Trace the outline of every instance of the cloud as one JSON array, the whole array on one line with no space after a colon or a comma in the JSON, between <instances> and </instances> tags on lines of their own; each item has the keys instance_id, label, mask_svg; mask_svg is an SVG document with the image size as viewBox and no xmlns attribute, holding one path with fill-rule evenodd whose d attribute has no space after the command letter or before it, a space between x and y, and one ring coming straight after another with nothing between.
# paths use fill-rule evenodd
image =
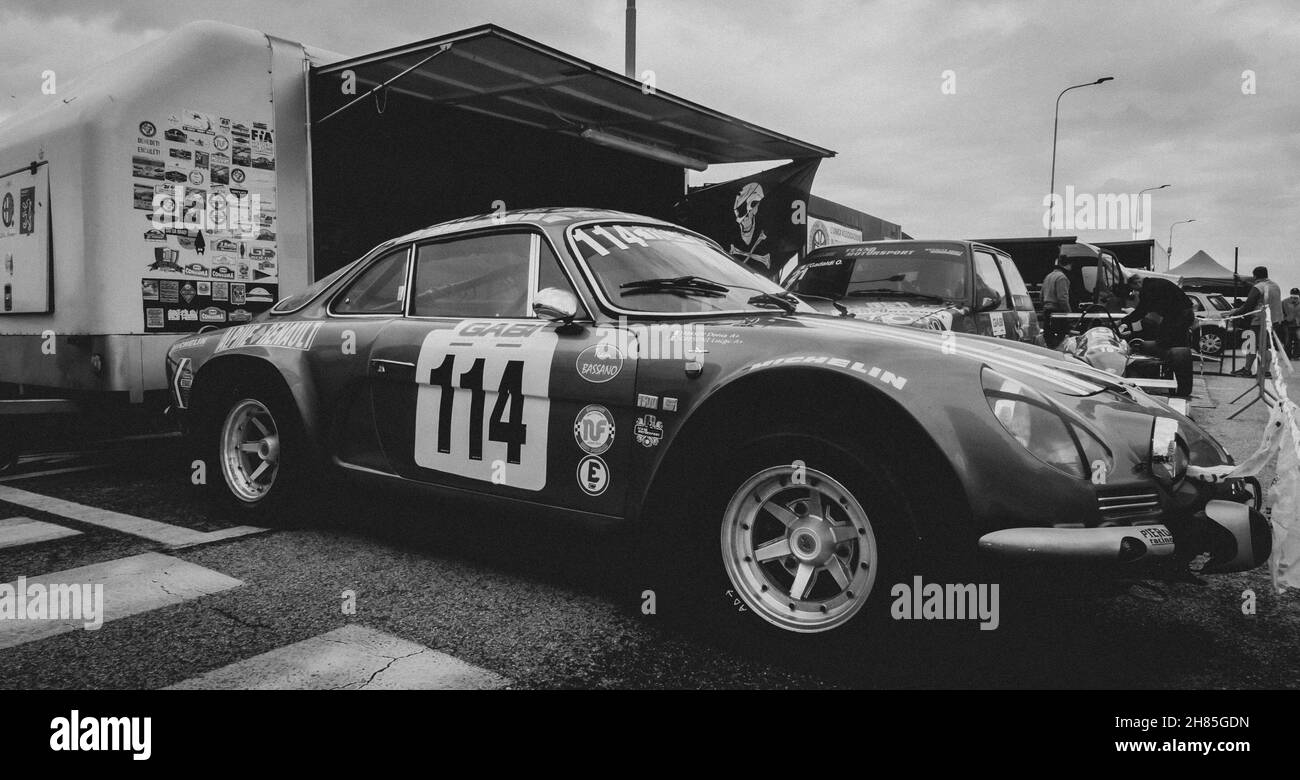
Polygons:
<instances>
[{"instance_id":1,"label":"cloud","mask_svg":"<svg viewBox=\"0 0 1300 780\"><path fill-rule=\"evenodd\" d=\"M1269 261L1289 287L1300 282L1300 220L1296 219L1300 154L1300 73L1293 64L1300 47L1300 20L1287 0L1241 4L1227 0L1045 3L1023 0L949 2L945 0L689 2L685 0L642 0L638 9L638 70L654 70L658 88L840 152L822 165L815 188L818 194L898 223L915 236L1037 235L1051 168L1053 106L1061 88L1111 74L1115 82L1068 92L1061 100L1056 182L1084 191L1174 185L1153 195L1155 235L1163 244L1171 221L1197 217L1176 232L1175 262L1203 248L1227 263L1240 246L1243 265ZM86 4L80 0L9 0L0 14L0 118L40 86L32 80L47 66L74 74L190 20L212 17L346 54L364 53L490 21L614 70L622 71L624 0L581 0L548 4L474 0L421 3L327 0L305 3L257 1ZM942 73L955 72L957 94L941 93ZM1255 73L1257 94L1242 94L1243 70ZM1123 231L1100 231L1083 239L1126 237ZM735 170L710 170L709 181L730 175Z\"/></svg>"}]
</instances>

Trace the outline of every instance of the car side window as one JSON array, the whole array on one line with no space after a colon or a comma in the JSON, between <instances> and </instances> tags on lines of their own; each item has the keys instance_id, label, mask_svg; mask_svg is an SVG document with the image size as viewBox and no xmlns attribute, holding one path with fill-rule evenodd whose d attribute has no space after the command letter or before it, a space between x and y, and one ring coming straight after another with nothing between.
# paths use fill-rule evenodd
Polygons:
<instances>
[{"instance_id":1,"label":"car side window","mask_svg":"<svg viewBox=\"0 0 1300 780\"><path fill-rule=\"evenodd\" d=\"M986 251L973 250L976 281L975 301L977 305L981 303L983 298L993 298L998 302L997 309L1008 309L1008 297L994 256Z\"/></svg>"},{"instance_id":2,"label":"car side window","mask_svg":"<svg viewBox=\"0 0 1300 780\"><path fill-rule=\"evenodd\" d=\"M536 316L530 307L535 292L546 287L571 288L547 242L536 232L513 232L482 235L422 245L418 248L411 309L411 316L530 318Z\"/></svg>"},{"instance_id":3,"label":"car side window","mask_svg":"<svg viewBox=\"0 0 1300 780\"><path fill-rule=\"evenodd\" d=\"M371 264L334 300L331 311L337 314L401 314L406 289L408 247L403 247L381 257Z\"/></svg>"},{"instance_id":4,"label":"car side window","mask_svg":"<svg viewBox=\"0 0 1300 780\"><path fill-rule=\"evenodd\" d=\"M1011 298L1012 308L1018 310L1033 311L1033 303L1026 285L1018 270L1010 258L1001 256L995 256L1007 285Z\"/></svg>"}]
</instances>

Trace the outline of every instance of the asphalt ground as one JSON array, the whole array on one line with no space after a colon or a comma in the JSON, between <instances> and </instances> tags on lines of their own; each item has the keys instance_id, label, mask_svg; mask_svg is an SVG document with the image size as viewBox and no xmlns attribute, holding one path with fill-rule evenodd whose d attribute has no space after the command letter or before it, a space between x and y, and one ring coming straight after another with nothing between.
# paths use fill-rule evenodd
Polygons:
<instances>
[{"instance_id":1,"label":"asphalt ground","mask_svg":"<svg viewBox=\"0 0 1300 780\"><path fill-rule=\"evenodd\" d=\"M430 505L425 497L320 485L320 506L286 528L179 547L22 503L0 500L0 518L23 517L82 532L77 535L0 549L0 582L161 554L181 569L207 572L238 585L192 597L172 593L156 574L149 576L173 600L105 623L98 631L75 630L0 649L0 689L144 689L261 683L247 667L297 665L293 687L327 687L312 662L283 660L337 645L330 632L363 628L396 647L415 647L463 664L472 674L448 679L519 688L1300 688L1300 593L1274 594L1266 569L1204 578L1202 583L1138 581L1059 591L1027 582L1003 582L998 630L980 631L974 623L906 623L876 642L735 639L663 613L642 614L640 586L630 578L630 553L625 538L576 526L543 525L526 516L485 515L466 506ZM165 523L203 535L239 524L214 511L190 485L177 440L161 438L26 460L19 468L29 474L69 468L80 470L1 481L3 487ZM1198 385L1192 411L1239 459L1253 451L1267 418L1261 403L1230 422L1230 400L1250 385L1244 378L1208 377ZM367 671L358 687L383 679ZM1242 612L1253 593L1254 614Z\"/></svg>"}]
</instances>

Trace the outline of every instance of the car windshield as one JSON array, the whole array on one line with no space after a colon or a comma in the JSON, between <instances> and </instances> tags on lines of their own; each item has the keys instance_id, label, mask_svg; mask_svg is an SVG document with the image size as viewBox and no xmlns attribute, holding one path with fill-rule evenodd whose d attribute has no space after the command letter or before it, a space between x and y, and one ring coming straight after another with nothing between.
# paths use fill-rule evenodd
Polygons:
<instances>
[{"instance_id":1,"label":"car windshield","mask_svg":"<svg viewBox=\"0 0 1300 780\"><path fill-rule=\"evenodd\" d=\"M577 225L569 230L569 244L590 272L604 297L617 308L629 311L653 313L707 313L742 311L779 311L783 307L763 300L763 295L780 296L785 292L780 286L744 268L713 245L687 232L669 227L614 223Z\"/></svg>"},{"instance_id":2,"label":"car windshield","mask_svg":"<svg viewBox=\"0 0 1300 780\"><path fill-rule=\"evenodd\" d=\"M927 300L938 302L965 302L969 296L969 264L962 246L938 243L909 245L863 245L829 248L810 255L806 262L796 270L787 286L794 293L835 299L848 298L889 298Z\"/></svg>"},{"instance_id":3,"label":"car windshield","mask_svg":"<svg viewBox=\"0 0 1300 780\"><path fill-rule=\"evenodd\" d=\"M1229 302L1221 295L1212 295L1207 296L1210 303L1217 311L1227 311L1233 308Z\"/></svg>"}]
</instances>

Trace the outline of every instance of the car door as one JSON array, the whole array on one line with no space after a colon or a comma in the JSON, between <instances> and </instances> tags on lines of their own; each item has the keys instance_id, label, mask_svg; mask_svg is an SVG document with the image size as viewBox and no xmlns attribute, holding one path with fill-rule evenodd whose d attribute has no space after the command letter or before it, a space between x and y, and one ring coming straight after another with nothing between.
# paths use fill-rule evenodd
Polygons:
<instances>
[{"instance_id":1,"label":"car door","mask_svg":"<svg viewBox=\"0 0 1300 780\"><path fill-rule=\"evenodd\" d=\"M377 430L392 471L413 481L609 515L622 515L630 448L636 367L634 350L627 350L614 328L596 328L583 311L570 325L540 319L531 313L535 292L549 287L572 291L571 283L541 231L515 227L426 242L415 245L406 316L385 327L368 356Z\"/></svg>"},{"instance_id":2,"label":"car door","mask_svg":"<svg viewBox=\"0 0 1300 780\"><path fill-rule=\"evenodd\" d=\"M1041 343L1040 327L1031 296L1014 262L1010 256L999 254L993 255L1002 273L1010 299L1010 306L1015 318L1015 328L1008 328L1009 337L1029 343Z\"/></svg>"},{"instance_id":3,"label":"car door","mask_svg":"<svg viewBox=\"0 0 1300 780\"><path fill-rule=\"evenodd\" d=\"M1011 298L994 255L986 249L974 247L972 251L975 276L975 300L977 309L984 309L974 314L976 332L981 335L1014 339L1021 338L1021 322L1011 307ZM992 299L995 303L987 308L981 305L987 299Z\"/></svg>"}]
</instances>

